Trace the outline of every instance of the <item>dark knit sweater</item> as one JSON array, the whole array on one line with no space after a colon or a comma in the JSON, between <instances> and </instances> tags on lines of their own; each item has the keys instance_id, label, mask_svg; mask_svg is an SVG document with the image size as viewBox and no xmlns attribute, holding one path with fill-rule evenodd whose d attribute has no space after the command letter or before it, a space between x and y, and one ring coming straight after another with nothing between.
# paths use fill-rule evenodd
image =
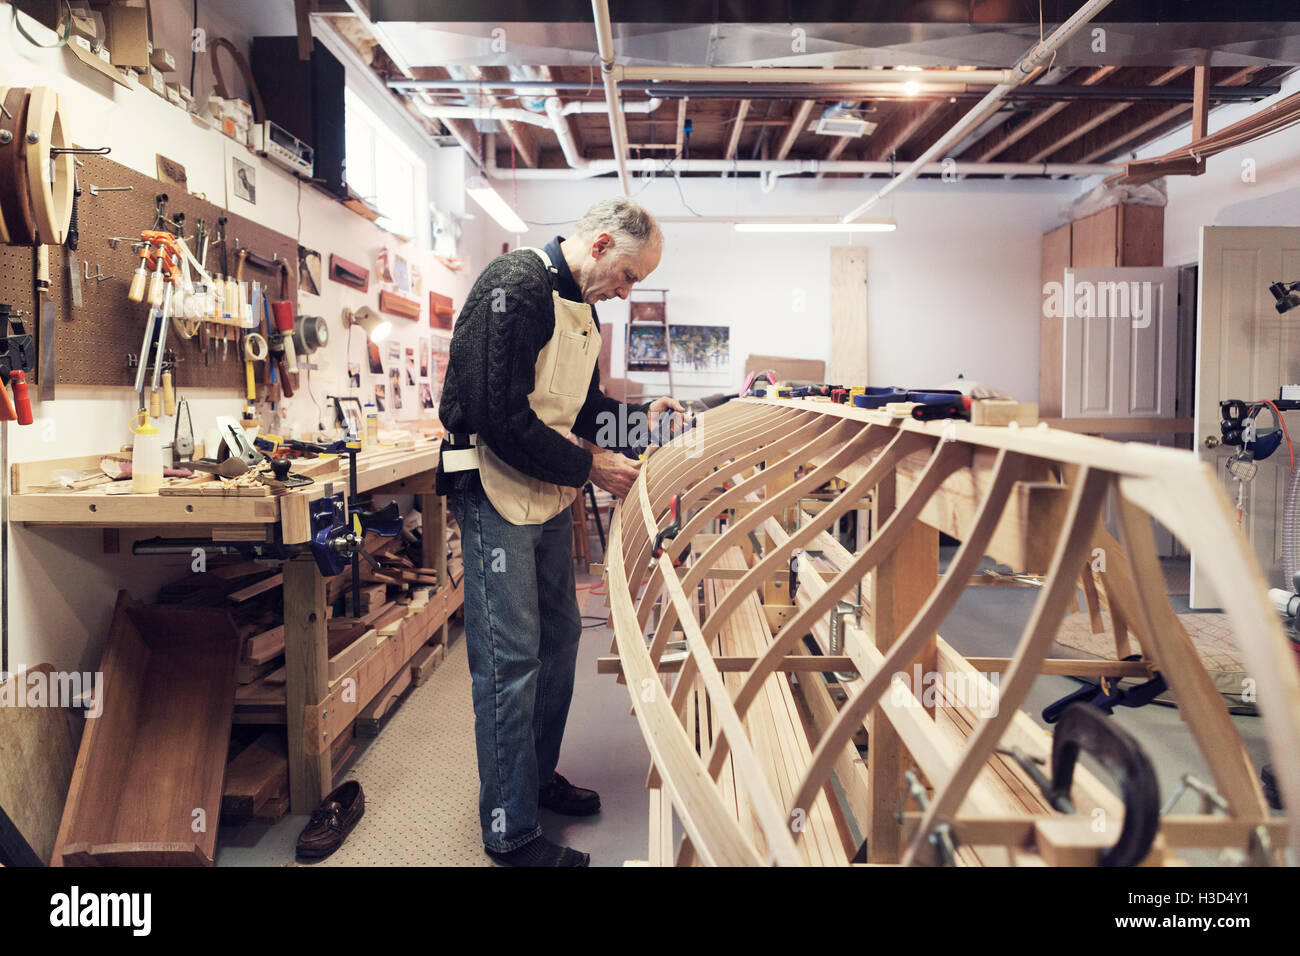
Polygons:
<instances>
[{"instance_id":1,"label":"dark knit sweater","mask_svg":"<svg viewBox=\"0 0 1300 956\"><path fill-rule=\"evenodd\" d=\"M506 463L522 473L550 483L579 487L586 483L592 464L592 453L565 438L539 420L527 400L533 390L537 357L554 333L553 285L566 298L581 302L579 289L558 249L559 237L545 248L559 274L552 276L535 252L520 248L493 260L475 282L456 320L438 415L447 433L473 433ZM621 403L604 395L600 388L598 367L593 373L587 397L571 432L596 444L602 413L612 414L619 421ZM441 495L461 491L477 479L477 471L445 474L439 467L436 488ZM649 409L645 406L628 406L621 416ZM599 330L594 306L591 313Z\"/></svg>"}]
</instances>

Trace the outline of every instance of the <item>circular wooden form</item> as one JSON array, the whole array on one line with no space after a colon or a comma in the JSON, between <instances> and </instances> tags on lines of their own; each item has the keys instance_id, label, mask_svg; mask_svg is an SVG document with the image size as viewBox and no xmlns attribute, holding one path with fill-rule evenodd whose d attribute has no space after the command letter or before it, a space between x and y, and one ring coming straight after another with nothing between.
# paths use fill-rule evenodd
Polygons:
<instances>
[{"instance_id":1,"label":"circular wooden form","mask_svg":"<svg viewBox=\"0 0 1300 956\"><path fill-rule=\"evenodd\" d=\"M1 237L6 244L21 245L32 245L36 229L27 187L27 154L24 137L30 91L25 88L5 88L3 92L4 111L0 113L0 130L7 135L7 142L0 143L0 211L3 215L3 223L0 227Z\"/></svg>"},{"instance_id":2,"label":"circular wooden form","mask_svg":"<svg viewBox=\"0 0 1300 956\"><path fill-rule=\"evenodd\" d=\"M70 148L72 144L62 112L62 99L58 93L47 87L33 87L30 93L24 137L27 172L27 189L37 229L37 240L43 244L61 245L66 239L72 212L75 170L75 156L69 153L54 155L53 150Z\"/></svg>"}]
</instances>

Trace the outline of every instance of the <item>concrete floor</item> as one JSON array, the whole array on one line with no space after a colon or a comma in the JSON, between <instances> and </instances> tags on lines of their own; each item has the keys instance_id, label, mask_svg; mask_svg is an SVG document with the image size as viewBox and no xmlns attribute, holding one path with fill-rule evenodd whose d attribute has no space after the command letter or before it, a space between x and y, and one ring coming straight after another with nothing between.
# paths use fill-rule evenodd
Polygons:
<instances>
[{"instance_id":1,"label":"concrete floor","mask_svg":"<svg viewBox=\"0 0 1300 956\"><path fill-rule=\"evenodd\" d=\"M477 838L471 704L464 640L455 641L444 665L403 703L385 730L356 757L349 775L361 778L367 794L367 817L330 864L383 862L388 865L483 865L487 862ZM540 819L549 838L591 853L593 865L614 867L646 855L648 800L644 785L649 758L630 708L628 689L610 676L596 675L596 657L609 653L611 634L604 625L585 630L580 648L575 693L559 770L575 784L600 791L604 812L586 819L564 818L544 811ZM1010 656L1039 592L1033 588L970 587L940 631L955 648L968 656ZM1114 718L1142 741L1157 770L1162 798L1167 799L1187 771L1208 780L1207 769L1175 708L1152 704L1137 710L1118 708ZM222 827L219 837L217 865L292 865L294 842L307 817L290 815L275 826ZM1035 683L1024 708L1041 724L1042 708L1081 685L1066 677L1042 676ZM1233 718L1256 764L1267 762L1260 720L1238 715ZM583 612L602 615L601 601L581 593ZM1195 813L1197 799L1187 794L1178 810ZM1201 855L1188 861L1213 864L1215 858ZM1053 656L1071 656L1072 652L1058 645ZM1185 611L1185 600L1174 599L1176 610Z\"/></svg>"}]
</instances>

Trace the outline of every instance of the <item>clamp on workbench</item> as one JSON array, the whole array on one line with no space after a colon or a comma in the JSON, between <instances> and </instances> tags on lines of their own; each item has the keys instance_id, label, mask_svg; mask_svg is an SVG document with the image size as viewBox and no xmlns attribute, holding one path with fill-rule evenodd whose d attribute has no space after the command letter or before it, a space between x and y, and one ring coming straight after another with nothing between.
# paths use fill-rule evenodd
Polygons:
<instances>
[{"instance_id":1,"label":"clamp on workbench","mask_svg":"<svg viewBox=\"0 0 1300 956\"><path fill-rule=\"evenodd\" d=\"M670 501L670 512L672 516L671 522L657 533L654 542L653 557L657 559L663 554L665 542L674 539L681 530L680 494L675 494ZM673 567L680 567L684 562L684 558L679 556L670 558Z\"/></svg>"}]
</instances>

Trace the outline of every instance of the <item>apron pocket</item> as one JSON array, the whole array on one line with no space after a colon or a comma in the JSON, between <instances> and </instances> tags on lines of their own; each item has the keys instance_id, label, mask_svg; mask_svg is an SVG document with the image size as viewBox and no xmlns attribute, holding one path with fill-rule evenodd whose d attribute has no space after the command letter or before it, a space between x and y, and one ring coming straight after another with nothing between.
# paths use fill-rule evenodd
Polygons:
<instances>
[{"instance_id":1,"label":"apron pocket","mask_svg":"<svg viewBox=\"0 0 1300 956\"><path fill-rule=\"evenodd\" d=\"M587 368L587 348L590 337L577 333L565 331L561 333L556 346L556 354L549 389L552 394L574 397L585 396L590 385L590 373Z\"/></svg>"}]
</instances>

